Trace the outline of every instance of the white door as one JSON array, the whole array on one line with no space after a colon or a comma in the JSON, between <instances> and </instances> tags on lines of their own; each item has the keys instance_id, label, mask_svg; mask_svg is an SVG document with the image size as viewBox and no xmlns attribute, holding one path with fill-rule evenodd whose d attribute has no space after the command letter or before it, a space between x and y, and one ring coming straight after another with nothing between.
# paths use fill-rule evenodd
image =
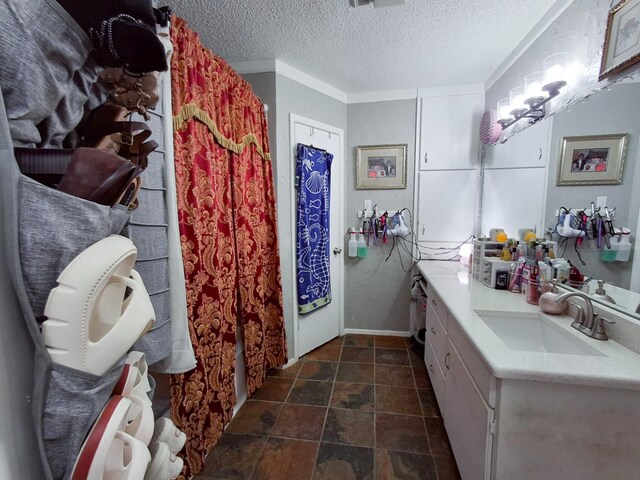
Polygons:
<instances>
[{"instance_id":1,"label":"white door","mask_svg":"<svg viewBox=\"0 0 640 480\"><path fill-rule=\"evenodd\" d=\"M343 321L343 274L344 264L342 248L344 235L343 206L343 182L344 174L343 143L343 130L291 114L291 144L292 160L291 167L295 172L296 150L298 143L309 145L325 150L334 156L331 167L330 204L330 275L332 300L329 304L309 313L302 315L298 314L297 290L293 292L297 327L296 356L299 357L340 335ZM294 189L292 233L296 236L297 214L297 190ZM294 261L294 284L297 285L295 267Z\"/></svg>"}]
</instances>

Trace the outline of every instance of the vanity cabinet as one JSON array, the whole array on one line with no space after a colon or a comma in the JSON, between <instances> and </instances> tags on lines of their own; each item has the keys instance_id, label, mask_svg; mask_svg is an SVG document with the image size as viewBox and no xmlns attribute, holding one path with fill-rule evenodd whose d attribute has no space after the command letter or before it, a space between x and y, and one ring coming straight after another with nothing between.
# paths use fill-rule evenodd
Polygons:
<instances>
[{"instance_id":1,"label":"vanity cabinet","mask_svg":"<svg viewBox=\"0 0 640 480\"><path fill-rule=\"evenodd\" d=\"M476 169L478 164L478 132L484 104L483 94L480 87L465 90L445 92L441 90L423 89L419 91L420 119L420 151L418 166L421 171L436 170Z\"/></svg>"},{"instance_id":2,"label":"vanity cabinet","mask_svg":"<svg viewBox=\"0 0 640 480\"><path fill-rule=\"evenodd\" d=\"M483 111L484 95L482 86L471 86L455 89L421 89L418 93L417 157L416 161L417 195L418 199L416 232L418 242L429 242L443 246L460 243L469 237L473 232L475 222L478 191L478 177L480 152L478 130Z\"/></svg>"},{"instance_id":3,"label":"vanity cabinet","mask_svg":"<svg viewBox=\"0 0 640 480\"><path fill-rule=\"evenodd\" d=\"M418 227L417 236L419 242L449 242L458 244L469 238L472 233L476 214L476 205L478 181L478 170L453 170L451 171L439 171L419 172L418 177Z\"/></svg>"},{"instance_id":4,"label":"vanity cabinet","mask_svg":"<svg viewBox=\"0 0 640 480\"><path fill-rule=\"evenodd\" d=\"M463 337L437 293L428 285L427 292L425 362L459 469L463 479L489 479L491 474L491 459L493 443L494 409L488 404L495 389L495 380Z\"/></svg>"},{"instance_id":5,"label":"vanity cabinet","mask_svg":"<svg viewBox=\"0 0 640 480\"><path fill-rule=\"evenodd\" d=\"M494 410L487 404L451 340L449 340L449 348L445 365L447 372L444 396L445 400L443 416L446 429L463 479L489 479L491 472L491 457L493 441Z\"/></svg>"},{"instance_id":6,"label":"vanity cabinet","mask_svg":"<svg viewBox=\"0 0 640 480\"><path fill-rule=\"evenodd\" d=\"M488 288L475 279L467 283L459 280L460 266L454 262L420 262L417 268L427 281L425 362L456 462L463 480L630 480L640 478L640 450L637 445L640 421L640 353L632 342L630 349L612 340L604 342L586 338L571 328L572 316L549 317L525 302L522 296ZM539 339L545 345L553 345L553 349L529 350L532 344L507 344L500 335L523 339L533 334L527 329L516 326L495 331L487 321L500 312L509 323L532 319L552 328ZM608 311L607 316L619 325L626 325L627 335L637 335L640 331L635 319ZM579 353L559 347L566 341L576 349L576 340L586 349Z\"/></svg>"}]
</instances>

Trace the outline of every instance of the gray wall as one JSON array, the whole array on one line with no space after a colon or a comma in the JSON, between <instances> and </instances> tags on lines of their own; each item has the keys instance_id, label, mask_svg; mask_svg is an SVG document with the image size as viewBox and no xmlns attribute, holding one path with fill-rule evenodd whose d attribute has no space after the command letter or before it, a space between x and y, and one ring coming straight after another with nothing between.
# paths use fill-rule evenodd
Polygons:
<instances>
[{"instance_id":1,"label":"gray wall","mask_svg":"<svg viewBox=\"0 0 640 480\"><path fill-rule=\"evenodd\" d=\"M372 103L350 104L348 110L346 201L346 227L361 226L357 218L357 210L362 210L364 199L370 199L381 208L395 209L405 207L413 210L414 180L414 158L416 111L416 100L402 100ZM346 255L345 296L345 328L409 331L410 283L411 273L403 271L395 252L388 262L384 262L391 247L389 242L386 246L370 247L366 259L350 258ZM356 190L355 147L359 145L398 144L408 143L407 188L402 190ZM410 269L411 261L406 257L405 267ZM345 253L347 250L348 235L345 235Z\"/></svg>"},{"instance_id":2,"label":"gray wall","mask_svg":"<svg viewBox=\"0 0 640 480\"><path fill-rule=\"evenodd\" d=\"M267 73L246 74L241 76L252 85L253 92L268 106L267 117L270 144L270 148L274 170L274 178L276 170L277 164L275 159L277 155L277 137L276 133L277 115L276 84L276 74L273 72L265 72Z\"/></svg>"},{"instance_id":3,"label":"gray wall","mask_svg":"<svg viewBox=\"0 0 640 480\"><path fill-rule=\"evenodd\" d=\"M293 253L295 232L291 223L293 176L294 167L290 143L290 114L294 113L344 130L346 150L343 154L346 164L345 220L347 228L357 224L356 209L362 209L364 199L369 199L383 207L395 208L400 205L413 209L414 158L416 101L410 100L347 105L279 74L274 73L244 74L260 98L269 105L268 120L278 204L278 223L285 318L289 351L293 352L294 286L292 275ZM345 328L409 331L409 295L411 274L403 271L395 254L388 262L384 262L389 250L390 245L371 250L366 260L349 259L345 254ZM408 143L407 189L386 191L355 190L355 146L382 143ZM345 253L347 249L348 236L345 230ZM411 264L408 258L405 266Z\"/></svg>"},{"instance_id":4,"label":"gray wall","mask_svg":"<svg viewBox=\"0 0 640 480\"><path fill-rule=\"evenodd\" d=\"M276 74L276 101L277 105L276 136L277 148L276 159L276 186L277 190L279 237L282 271L282 278L285 320L290 358L294 348L293 341L294 297L295 293L291 267L295 259L293 255L295 244L295 230L291 222L291 213L294 207L291 202L294 180L293 175L295 168L290 141L290 114L294 113L344 130L346 136L347 124L347 105L333 98L318 92L279 74ZM343 158L348 158L343 151Z\"/></svg>"},{"instance_id":5,"label":"gray wall","mask_svg":"<svg viewBox=\"0 0 640 480\"><path fill-rule=\"evenodd\" d=\"M546 210L547 226L554 226L555 210L562 206L569 207L586 207L599 196L608 196L608 206L616 207L615 226L629 226L635 236L640 203L634 193L634 185L640 185L638 177L640 170L637 166L639 155L639 143L640 127L637 110L629 106L640 105L640 84L636 83L614 85L610 91L601 91L592 96L586 101L555 115L553 125ZM622 185L581 186L556 186L556 178L562 138L566 136L583 135L612 134L617 133L629 133L629 140ZM623 288L629 288L632 262L604 262L599 259L600 250L596 248L595 242L588 242L588 246L579 248L581 255L586 264L583 268L573 249L573 244L567 248L565 255L587 274L614 284Z\"/></svg>"}]
</instances>

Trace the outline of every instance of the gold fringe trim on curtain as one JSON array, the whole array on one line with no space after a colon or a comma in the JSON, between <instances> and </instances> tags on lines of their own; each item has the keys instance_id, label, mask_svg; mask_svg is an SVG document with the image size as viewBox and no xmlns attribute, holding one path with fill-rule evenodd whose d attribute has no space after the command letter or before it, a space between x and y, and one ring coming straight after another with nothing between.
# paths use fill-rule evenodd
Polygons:
<instances>
[{"instance_id":1,"label":"gold fringe trim on curtain","mask_svg":"<svg viewBox=\"0 0 640 480\"><path fill-rule=\"evenodd\" d=\"M241 143L236 143L222 135L218 129L213 119L205 112L192 103L190 103L182 106L179 113L173 117L173 124L174 130L179 130L185 127L187 122L194 118L207 126L210 131L214 136L216 140L221 146L239 155L249 144L253 143L256 147L257 153L265 160L271 160L270 153L265 153L255 134L248 134L244 136Z\"/></svg>"}]
</instances>

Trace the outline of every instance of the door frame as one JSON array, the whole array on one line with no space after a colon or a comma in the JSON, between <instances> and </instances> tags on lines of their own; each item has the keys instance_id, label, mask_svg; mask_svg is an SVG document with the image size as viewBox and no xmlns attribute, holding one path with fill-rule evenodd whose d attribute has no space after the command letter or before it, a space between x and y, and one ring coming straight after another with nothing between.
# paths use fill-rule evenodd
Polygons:
<instances>
[{"instance_id":1,"label":"door frame","mask_svg":"<svg viewBox=\"0 0 640 480\"><path fill-rule=\"evenodd\" d=\"M344 130L315 120L292 113L290 113L290 160L289 167L292 173L292 182L295 181L296 149L295 138L295 124L299 124L339 136L340 140L339 162L332 163L332 176L337 174L338 186L342 199L342 204L338 206L338 223L340 232L345 232L344 208L346 196L345 185L345 165ZM294 288L293 297L293 317L295 358L298 358L299 348L299 319L296 277L297 279L297 272L296 241L292 241L292 276ZM340 303L339 316L340 335L344 334L344 300L345 278L345 264L344 259L339 262L338 271L340 286L337 291L332 287L332 294L338 297ZM292 234L295 240L297 221L296 217L297 205L297 192L295 186L291 184L291 206L290 217ZM339 167L337 173L334 167L337 163ZM344 249L344 245L340 245L339 248ZM331 245L330 251L336 246Z\"/></svg>"}]
</instances>

